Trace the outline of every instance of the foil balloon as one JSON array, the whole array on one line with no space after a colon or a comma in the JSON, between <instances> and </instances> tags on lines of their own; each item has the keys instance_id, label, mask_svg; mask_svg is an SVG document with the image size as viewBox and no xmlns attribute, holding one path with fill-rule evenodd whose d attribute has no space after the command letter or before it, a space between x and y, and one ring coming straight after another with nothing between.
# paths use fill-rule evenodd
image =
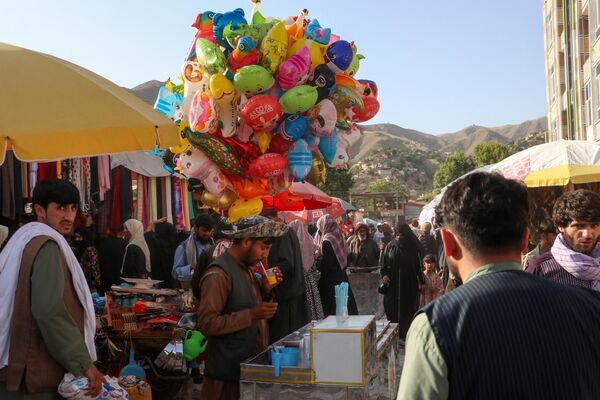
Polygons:
<instances>
[{"instance_id":1,"label":"foil balloon","mask_svg":"<svg viewBox=\"0 0 600 400\"><path fill-rule=\"evenodd\" d=\"M336 84L336 76L334 72L329 69L326 64L319 64L314 70L311 74L308 81L309 85L313 86L317 88L318 96L317 101L321 101L324 99L329 97L334 88Z\"/></svg>"},{"instance_id":2,"label":"foil balloon","mask_svg":"<svg viewBox=\"0 0 600 400\"><path fill-rule=\"evenodd\" d=\"M228 68L231 73L235 74L237 70L245 66L256 64L257 60L257 53L255 44L249 37L239 37L235 41L236 45L232 52L228 55L227 62Z\"/></svg>"},{"instance_id":3,"label":"foil balloon","mask_svg":"<svg viewBox=\"0 0 600 400\"><path fill-rule=\"evenodd\" d=\"M237 175L242 174L243 172L242 166L231 147L222 139L214 136L192 131L191 129L187 128L184 130L185 135L193 146L201 150L221 169Z\"/></svg>"},{"instance_id":4,"label":"foil balloon","mask_svg":"<svg viewBox=\"0 0 600 400\"><path fill-rule=\"evenodd\" d=\"M273 153L283 154L283 153L287 152L289 148L293 142L291 141L285 136L279 133L273 135L269 145L269 151Z\"/></svg>"},{"instance_id":5,"label":"foil balloon","mask_svg":"<svg viewBox=\"0 0 600 400\"><path fill-rule=\"evenodd\" d=\"M238 125L237 132L235 136L240 142L245 143L249 141L252 136L254 132L254 130L247 124L243 118L239 118L241 119L238 119Z\"/></svg>"},{"instance_id":6,"label":"foil balloon","mask_svg":"<svg viewBox=\"0 0 600 400\"><path fill-rule=\"evenodd\" d=\"M283 22L278 22L270 30L262 41L261 50L261 65L273 75L275 75L279 66L285 59L287 55L288 45L288 36Z\"/></svg>"},{"instance_id":7,"label":"foil balloon","mask_svg":"<svg viewBox=\"0 0 600 400\"><path fill-rule=\"evenodd\" d=\"M249 216L258 215L262 212L263 207L263 203L261 197L257 197L247 200L240 199L234 202L230 207L228 211L228 216L229 222L235 222L241 218Z\"/></svg>"},{"instance_id":8,"label":"foil balloon","mask_svg":"<svg viewBox=\"0 0 600 400\"><path fill-rule=\"evenodd\" d=\"M222 13L218 13L213 16L213 31L214 37L219 44L228 51L232 49L232 48L227 41L223 36L224 28L229 25L231 29L236 29L242 24L247 24L247 23L243 9L238 8L230 12Z\"/></svg>"},{"instance_id":9,"label":"foil balloon","mask_svg":"<svg viewBox=\"0 0 600 400\"><path fill-rule=\"evenodd\" d=\"M270 193L266 181L256 178L245 178L237 176L231 176L230 179L233 188L235 192L240 199L250 199L255 197L268 195Z\"/></svg>"},{"instance_id":10,"label":"foil balloon","mask_svg":"<svg viewBox=\"0 0 600 400\"><path fill-rule=\"evenodd\" d=\"M287 58L291 57L304 47L308 47L310 56L311 65L311 69L315 68L319 65L324 63L324 58L323 53L327 46L323 46L312 40L302 38L295 41L292 45L288 47Z\"/></svg>"},{"instance_id":11,"label":"foil balloon","mask_svg":"<svg viewBox=\"0 0 600 400\"><path fill-rule=\"evenodd\" d=\"M348 130L344 130L340 129L337 130L339 140L343 140L347 143L348 147L353 146L361 137L361 129L355 124L351 124Z\"/></svg>"},{"instance_id":12,"label":"foil balloon","mask_svg":"<svg viewBox=\"0 0 600 400\"><path fill-rule=\"evenodd\" d=\"M318 185L326 182L326 166L322 156L318 151L312 151L312 159L311 168L305 179L307 181L314 185Z\"/></svg>"},{"instance_id":13,"label":"foil balloon","mask_svg":"<svg viewBox=\"0 0 600 400\"><path fill-rule=\"evenodd\" d=\"M292 144L288 152L288 158L289 170L295 181L302 181L309 172L312 164L312 154L306 141L300 139Z\"/></svg>"},{"instance_id":14,"label":"foil balloon","mask_svg":"<svg viewBox=\"0 0 600 400\"><path fill-rule=\"evenodd\" d=\"M349 123L345 120L346 114L346 109L364 110L364 104L360 95L353 89L345 85L336 85L336 87L330 98L336 107L337 113L337 126L343 129L349 129Z\"/></svg>"},{"instance_id":15,"label":"foil balloon","mask_svg":"<svg viewBox=\"0 0 600 400\"><path fill-rule=\"evenodd\" d=\"M293 180L291 179L287 170L282 174L274 177L267 180L267 185L270 191L270 195L284 191L289 188Z\"/></svg>"},{"instance_id":16,"label":"foil balloon","mask_svg":"<svg viewBox=\"0 0 600 400\"><path fill-rule=\"evenodd\" d=\"M303 139L307 142L312 151L318 149L318 146L320 141L320 137L316 136L309 131L305 134L305 135Z\"/></svg>"},{"instance_id":17,"label":"foil balloon","mask_svg":"<svg viewBox=\"0 0 600 400\"><path fill-rule=\"evenodd\" d=\"M241 37L247 37L252 40L256 44L260 44L271 28L276 24L275 20L270 22L260 23L251 25L243 24L238 25L237 29L232 28L231 25L226 25L223 31L223 36L233 49L236 45L236 38Z\"/></svg>"},{"instance_id":18,"label":"foil balloon","mask_svg":"<svg viewBox=\"0 0 600 400\"><path fill-rule=\"evenodd\" d=\"M308 10L304 9L299 13L297 17L294 17L290 20L286 21L286 28L287 34L291 41L297 40L303 37L305 28L308 23L306 18L308 14Z\"/></svg>"},{"instance_id":19,"label":"foil balloon","mask_svg":"<svg viewBox=\"0 0 600 400\"><path fill-rule=\"evenodd\" d=\"M368 80L358 80L359 83L361 87L361 94L365 96L379 97L378 96L378 89L377 85L374 81Z\"/></svg>"},{"instance_id":20,"label":"foil balloon","mask_svg":"<svg viewBox=\"0 0 600 400\"><path fill-rule=\"evenodd\" d=\"M255 131L269 131L273 130L283 115L280 103L278 101L274 96L264 94L251 97L243 107L240 115L251 128Z\"/></svg>"},{"instance_id":21,"label":"foil balloon","mask_svg":"<svg viewBox=\"0 0 600 400\"><path fill-rule=\"evenodd\" d=\"M280 64L277 75L277 80L280 86L284 91L298 85L302 85L307 82L310 68L310 55L308 47L302 47L298 52Z\"/></svg>"},{"instance_id":22,"label":"foil balloon","mask_svg":"<svg viewBox=\"0 0 600 400\"><path fill-rule=\"evenodd\" d=\"M308 118L304 116L297 114L294 114L286 116L280 125L279 130L279 134L285 139L291 142L295 141L303 137L308 128Z\"/></svg>"},{"instance_id":23,"label":"foil balloon","mask_svg":"<svg viewBox=\"0 0 600 400\"><path fill-rule=\"evenodd\" d=\"M225 210L229 209L234 202L238 200L238 196L231 190L225 190L225 191L220 197L218 200L218 208L221 210Z\"/></svg>"},{"instance_id":24,"label":"foil balloon","mask_svg":"<svg viewBox=\"0 0 600 400\"><path fill-rule=\"evenodd\" d=\"M272 132L259 131L254 133L257 143L263 154L266 153L272 138Z\"/></svg>"},{"instance_id":25,"label":"foil balloon","mask_svg":"<svg viewBox=\"0 0 600 400\"><path fill-rule=\"evenodd\" d=\"M332 101L328 99L324 99L309 110L309 126L312 133L316 136L330 136L335 127L337 119L337 111L335 106Z\"/></svg>"},{"instance_id":26,"label":"foil balloon","mask_svg":"<svg viewBox=\"0 0 600 400\"><path fill-rule=\"evenodd\" d=\"M215 102L221 132L224 137L230 137L235 135L237 129L238 109L239 111L238 97L235 93L235 89L232 83L224 75L217 74L210 76L209 85L211 95Z\"/></svg>"},{"instance_id":27,"label":"foil balloon","mask_svg":"<svg viewBox=\"0 0 600 400\"><path fill-rule=\"evenodd\" d=\"M335 73L344 71L349 68L353 58L354 54L350 43L344 40L338 40L338 41L331 43L328 47L326 51L326 60L328 61L328 65Z\"/></svg>"},{"instance_id":28,"label":"foil balloon","mask_svg":"<svg viewBox=\"0 0 600 400\"><path fill-rule=\"evenodd\" d=\"M196 54L198 62L203 69L207 71L210 75L215 74L222 74L227 69L227 61L225 56L215 43L199 37L196 42Z\"/></svg>"},{"instance_id":29,"label":"foil balloon","mask_svg":"<svg viewBox=\"0 0 600 400\"><path fill-rule=\"evenodd\" d=\"M198 91L205 92L209 92L209 76L203 73L198 62L192 61L188 61L184 63L182 71L182 78L184 82L183 103L183 110L184 116L188 116L193 97Z\"/></svg>"},{"instance_id":30,"label":"foil balloon","mask_svg":"<svg viewBox=\"0 0 600 400\"><path fill-rule=\"evenodd\" d=\"M194 131L204 133L214 132L218 126L218 122L216 109L214 99L211 98L206 92L198 91L193 97L190 108L189 114L188 116L190 128Z\"/></svg>"},{"instance_id":31,"label":"foil balloon","mask_svg":"<svg viewBox=\"0 0 600 400\"><path fill-rule=\"evenodd\" d=\"M324 45L328 45L330 40L331 34L331 28L322 28L319 23L317 19L313 19L306 27L304 33L306 39L313 40L318 43Z\"/></svg>"},{"instance_id":32,"label":"foil balloon","mask_svg":"<svg viewBox=\"0 0 600 400\"><path fill-rule=\"evenodd\" d=\"M176 122L178 122L182 119L183 115L183 96L179 93L176 94L166 87L162 86L159 90L157 98L155 103L154 108L162 114Z\"/></svg>"},{"instance_id":33,"label":"foil balloon","mask_svg":"<svg viewBox=\"0 0 600 400\"><path fill-rule=\"evenodd\" d=\"M324 159L329 166L333 161L337 151L337 146L338 136L335 130L331 135L327 136L321 137L320 138L318 147Z\"/></svg>"},{"instance_id":34,"label":"foil balloon","mask_svg":"<svg viewBox=\"0 0 600 400\"><path fill-rule=\"evenodd\" d=\"M277 98L278 99L280 99L284 92L283 91L277 82L275 82L271 88L267 93Z\"/></svg>"},{"instance_id":35,"label":"foil balloon","mask_svg":"<svg viewBox=\"0 0 600 400\"><path fill-rule=\"evenodd\" d=\"M195 178L200 180L209 192L216 196L221 196L226 187L230 185L229 181L221 171L218 166L214 163L201 151L197 149L191 148L185 152L180 154L177 158L177 169L185 176L189 178Z\"/></svg>"},{"instance_id":36,"label":"foil balloon","mask_svg":"<svg viewBox=\"0 0 600 400\"><path fill-rule=\"evenodd\" d=\"M352 121L359 122L365 122L371 119L376 115L379 110L380 106L379 102L376 97L368 96L361 96L363 103L363 111L355 107L352 110L354 115L352 117Z\"/></svg>"},{"instance_id":37,"label":"foil balloon","mask_svg":"<svg viewBox=\"0 0 600 400\"><path fill-rule=\"evenodd\" d=\"M318 97L317 91L315 87L307 85L301 85L293 88L284 93L284 95L278 100L281 104L282 108L285 113L292 114L304 112L308 110L315 105Z\"/></svg>"},{"instance_id":38,"label":"foil balloon","mask_svg":"<svg viewBox=\"0 0 600 400\"><path fill-rule=\"evenodd\" d=\"M346 168L349 161L349 151L347 142L345 140L341 140L343 134L337 133L338 137L336 151L330 166L336 169L342 169Z\"/></svg>"},{"instance_id":39,"label":"foil balloon","mask_svg":"<svg viewBox=\"0 0 600 400\"><path fill-rule=\"evenodd\" d=\"M353 53L353 57L349 67L345 70L346 74L350 75L351 76L355 76L358 71L360 64L360 60L364 59L365 58L362 54L357 54L357 46L352 43L351 42Z\"/></svg>"},{"instance_id":40,"label":"foil balloon","mask_svg":"<svg viewBox=\"0 0 600 400\"><path fill-rule=\"evenodd\" d=\"M200 201L206 206L215 209L217 209L219 204L219 196L215 196L215 195L206 190L201 194Z\"/></svg>"},{"instance_id":41,"label":"foil balloon","mask_svg":"<svg viewBox=\"0 0 600 400\"><path fill-rule=\"evenodd\" d=\"M198 15L193 25L191 26L197 29L195 39L202 38L216 43L213 31L213 20L215 13L211 11L206 11Z\"/></svg>"},{"instance_id":42,"label":"foil balloon","mask_svg":"<svg viewBox=\"0 0 600 400\"><path fill-rule=\"evenodd\" d=\"M280 154L272 153L266 153L252 161L248 170L248 174L251 176L255 176L261 178L271 178L282 174L288 169L288 162L286 158Z\"/></svg>"},{"instance_id":43,"label":"foil balloon","mask_svg":"<svg viewBox=\"0 0 600 400\"><path fill-rule=\"evenodd\" d=\"M246 95L247 96L251 96L262 93L269 90L274 85L274 79L271 74L263 67L256 65L251 65L240 68L234 75L234 84L237 91Z\"/></svg>"}]
</instances>

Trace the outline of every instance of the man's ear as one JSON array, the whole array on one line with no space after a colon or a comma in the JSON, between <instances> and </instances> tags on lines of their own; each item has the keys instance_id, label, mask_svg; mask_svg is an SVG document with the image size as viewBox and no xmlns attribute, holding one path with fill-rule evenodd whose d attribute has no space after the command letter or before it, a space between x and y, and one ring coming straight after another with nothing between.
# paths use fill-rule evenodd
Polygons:
<instances>
[{"instance_id":1,"label":"man's ear","mask_svg":"<svg viewBox=\"0 0 600 400\"><path fill-rule=\"evenodd\" d=\"M440 230L442 239L444 246L444 250L447 257L452 257L456 255L460 252L460 248L458 244L457 240L454 234L447 229L443 228Z\"/></svg>"},{"instance_id":2,"label":"man's ear","mask_svg":"<svg viewBox=\"0 0 600 400\"><path fill-rule=\"evenodd\" d=\"M528 248L528 244L529 234L530 233L529 228L526 228L524 232L522 237L521 248L521 253L523 254L527 253Z\"/></svg>"},{"instance_id":3,"label":"man's ear","mask_svg":"<svg viewBox=\"0 0 600 400\"><path fill-rule=\"evenodd\" d=\"M38 220L40 220L40 218L43 220L45 220L46 214L46 209L42 206L39 204L34 204L33 206L35 215Z\"/></svg>"}]
</instances>

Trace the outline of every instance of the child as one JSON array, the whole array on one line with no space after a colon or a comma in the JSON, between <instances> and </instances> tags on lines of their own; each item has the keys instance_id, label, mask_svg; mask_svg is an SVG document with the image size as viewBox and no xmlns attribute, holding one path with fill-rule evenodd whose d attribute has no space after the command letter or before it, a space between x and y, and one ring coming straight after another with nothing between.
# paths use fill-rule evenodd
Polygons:
<instances>
[{"instance_id":1,"label":"child","mask_svg":"<svg viewBox=\"0 0 600 400\"><path fill-rule=\"evenodd\" d=\"M436 273L436 256L432 254L428 254L423 259L425 283L421 287L420 307L422 307L439 297L443 292L443 284L441 278Z\"/></svg>"}]
</instances>

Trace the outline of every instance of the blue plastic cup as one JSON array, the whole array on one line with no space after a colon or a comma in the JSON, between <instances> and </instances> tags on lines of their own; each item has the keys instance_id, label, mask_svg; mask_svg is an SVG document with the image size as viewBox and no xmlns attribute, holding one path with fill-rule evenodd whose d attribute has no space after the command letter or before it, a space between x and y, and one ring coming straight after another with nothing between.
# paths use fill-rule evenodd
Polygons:
<instances>
[{"instance_id":1,"label":"blue plastic cup","mask_svg":"<svg viewBox=\"0 0 600 400\"><path fill-rule=\"evenodd\" d=\"M347 305L348 301L348 296L335 296L336 304L336 320L337 322L341 322L345 321L348 317L348 309Z\"/></svg>"}]
</instances>

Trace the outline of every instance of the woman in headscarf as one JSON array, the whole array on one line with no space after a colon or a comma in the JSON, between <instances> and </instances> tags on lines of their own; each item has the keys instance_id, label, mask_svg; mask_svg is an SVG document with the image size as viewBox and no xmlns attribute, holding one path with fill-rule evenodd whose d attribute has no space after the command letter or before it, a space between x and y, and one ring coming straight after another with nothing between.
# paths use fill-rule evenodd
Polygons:
<instances>
[{"instance_id":1,"label":"woman in headscarf","mask_svg":"<svg viewBox=\"0 0 600 400\"><path fill-rule=\"evenodd\" d=\"M335 286L343 282L349 282L345 269L347 265L348 255L348 246L341 234L340 228L333 218L329 215L324 215L317 222L318 233L315 242L319 249L320 258L319 265L321 276L318 287L323 307L324 315L335 315L336 308L335 299ZM349 315L358 315L358 311L351 287L349 288L348 297L348 309Z\"/></svg>"},{"instance_id":2,"label":"woman in headscarf","mask_svg":"<svg viewBox=\"0 0 600 400\"><path fill-rule=\"evenodd\" d=\"M147 278L151 269L150 250L144 238L144 230L143 225L140 221L133 219L129 219L124 223L125 235L125 239L129 241L126 248L125 255L121 271L121 277L130 278Z\"/></svg>"},{"instance_id":3,"label":"woman in headscarf","mask_svg":"<svg viewBox=\"0 0 600 400\"><path fill-rule=\"evenodd\" d=\"M322 320L324 316L322 304L318 289L318 282L320 273L313 268L318 247L316 245L306 226L299 220L289 222L288 226L295 231L300 243L302 263L304 271L305 281L305 287L306 291L305 296L307 315L308 320Z\"/></svg>"},{"instance_id":4,"label":"woman in headscarf","mask_svg":"<svg viewBox=\"0 0 600 400\"><path fill-rule=\"evenodd\" d=\"M392 322L399 323L399 337L404 340L409 327L415 313L419 309L420 294L419 287L425 282L421 265L421 259L417 239L411 229L406 223L397 227L396 231L397 237L388 244L384 250L383 263L381 270L383 283L387 285L387 289L384 295L384 307L387 318Z\"/></svg>"},{"instance_id":5,"label":"woman in headscarf","mask_svg":"<svg viewBox=\"0 0 600 400\"><path fill-rule=\"evenodd\" d=\"M94 245L93 236L91 230L85 227L80 227L75 230L72 241L74 248L74 252L80 264L91 292L97 292L101 290L102 285L99 261L98 251Z\"/></svg>"}]
</instances>

